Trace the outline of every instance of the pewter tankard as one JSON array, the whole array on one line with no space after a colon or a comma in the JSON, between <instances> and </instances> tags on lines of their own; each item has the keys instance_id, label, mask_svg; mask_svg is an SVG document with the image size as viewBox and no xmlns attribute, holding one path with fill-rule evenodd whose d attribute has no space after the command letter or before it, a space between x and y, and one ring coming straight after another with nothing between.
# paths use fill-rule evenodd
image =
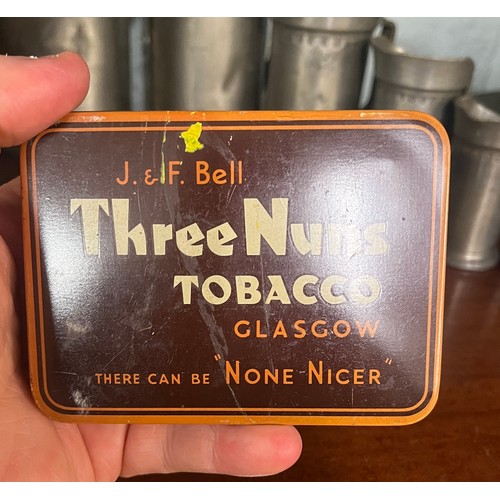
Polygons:
<instances>
[{"instance_id":1,"label":"pewter tankard","mask_svg":"<svg viewBox=\"0 0 500 500\"><path fill-rule=\"evenodd\" d=\"M380 20L379 18L273 18L273 40L265 105L269 109L356 109L358 106L370 36Z\"/></svg>"},{"instance_id":2,"label":"pewter tankard","mask_svg":"<svg viewBox=\"0 0 500 500\"><path fill-rule=\"evenodd\" d=\"M173 110L188 109L204 110L257 109L262 76L265 35L264 19L254 18L154 18L152 24L152 41L153 103L154 109L169 109Z\"/></svg>"},{"instance_id":3,"label":"pewter tankard","mask_svg":"<svg viewBox=\"0 0 500 500\"><path fill-rule=\"evenodd\" d=\"M9 55L40 56L59 53L68 50L76 51L85 58L91 72L91 84L89 92L84 102L78 109L83 110L121 110L130 108L129 67L128 20L123 18L0 18L0 53Z\"/></svg>"},{"instance_id":4,"label":"pewter tankard","mask_svg":"<svg viewBox=\"0 0 500 500\"><path fill-rule=\"evenodd\" d=\"M447 261L449 265L460 269L480 271L490 269L498 263L499 257L498 245L500 237L500 92L473 96L464 96L455 100L455 113L450 194L450 214Z\"/></svg>"},{"instance_id":5,"label":"pewter tankard","mask_svg":"<svg viewBox=\"0 0 500 500\"><path fill-rule=\"evenodd\" d=\"M375 54L375 78L372 99L368 107L376 109L418 110L431 114L448 127L451 123L452 100L456 97L462 95L466 92L470 84L474 67L473 61L469 58L445 59L436 59L411 56L393 44L388 38L383 36L372 39L371 43Z\"/></svg>"}]
</instances>

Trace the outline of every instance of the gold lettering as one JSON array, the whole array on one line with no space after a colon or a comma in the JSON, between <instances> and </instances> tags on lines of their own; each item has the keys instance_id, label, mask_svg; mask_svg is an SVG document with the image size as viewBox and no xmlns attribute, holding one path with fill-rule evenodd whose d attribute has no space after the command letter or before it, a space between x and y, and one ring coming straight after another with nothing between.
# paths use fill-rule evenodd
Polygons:
<instances>
[{"instance_id":1,"label":"gold lettering","mask_svg":"<svg viewBox=\"0 0 500 500\"><path fill-rule=\"evenodd\" d=\"M370 225L364 230L363 235L368 244L366 248L364 254L367 255L382 255L388 252L388 245L387 241L383 237L386 231L386 224L387 223L383 222Z\"/></svg>"},{"instance_id":2,"label":"gold lettering","mask_svg":"<svg viewBox=\"0 0 500 500\"><path fill-rule=\"evenodd\" d=\"M86 255L99 255L99 221L100 209L109 217L109 204L107 199L70 199L70 213L72 216L76 210L81 209L81 214L83 230L83 235L85 251Z\"/></svg>"},{"instance_id":3,"label":"gold lettering","mask_svg":"<svg viewBox=\"0 0 500 500\"><path fill-rule=\"evenodd\" d=\"M173 239L173 229L172 224L167 225L159 224L152 224L153 231L154 251L155 255L166 255L166 242Z\"/></svg>"},{"instance_id":4,"label":"gold lettering","mask_svg":"<svg viewBox=\"0 0 500 500\"><path fill-rule=\"evenodd\" d=\"M363 305L366 305L371 303L378 299L380 295L381 289L380 283L373 277L369 275L356 278L353 280L349 288L349 294L353 301ZM365 295L364 291L368 292Z\"/></svg>"},{"instance_id":5,"label":"gold lettering","mask_svg":"<svg viewBox=\"0 0 500 500\"><path fill-rule=\"evenodd\" d=\"M181 229L176 232L176 243L179 250L186 255L192 257L201 256L203 252L203 245L198 243L204 239L203 233L199 228L198 224L194 223Z\"/></svg>"},{"instance_id":6,"label":"gold lettering","mask_svg":"<svg viewBox=\"0 0 500 500\"><path fill-rule=\"evenodd\" d=\"M235 279L237 295L237 304L256 304L261 301L262 295L258 288L260 284L258 279L254 276L241 275L237 275Z\"/></svg>"},{"instance_id":7,"label":"gold lettering","mask_svg":"<svg viewBox=\"0 0 500 500\"><path fill-rule=\"evenodd\" d=\"M128 255L129 247L129 240L131 240L135 249L136 255L146 255L146 238L144 229L141 223L137 224L133 229L129 230L129 199L112 199L112 204L115 242L117 255Z\"/></svg>"},{"instance_id":8,"label":"gold lettering","mask_svg":"<svg viewBox=\"0 0 500 500\"><path fill-rule=\"evenodd\" d=\"M205 300L209 303L213 305L220 305L226 302L229 298L231 294L231 286L228 280L224 277L220 275L212 275L205 280L202 285L202 294ZM212 283L218 285L222 291L222 296L215 295L210 287Z\"/></svg>"},{"instance_id":9,"label":"gold lettering","mask_svg":"<svg viewBox=\"0 0 500 500\"><path fill-rule=\"evenodd\" d=\"M290 304L291 302L284 283L282 276L278 275L269 275L268 278L271 284L271 289L265 301L265 304L269 304L273 301L278 301L284 304Z\"/></svg>"},{"instance_id":10,"label":"gold lettering","mask_svg":"<svg viewBox=\"0 0 500 500\"><path fill-rule=\"evenodd\" d=\"M231 241L237 238L237 234L228 222L220 225L207 231L207 243L210 250L215 254L221 256L231 256L233 253L233 245L226 245Z\"/></svg>"},{"instance_id":11,"label":"gold lettering","mask_svg":"<svg viewBox=\"0 0 500 500\"><path fill-rule=\"evenodd\" d=\"M293 295L296 300L300 303L305 305L309 305L317 303L317 298L313 295L305 295L305 287L308 285L315 285L319 280L318 276L310 275L303 275L298 277L295 281L293 285Z\"/></svg>"},{"instance_id":12,"label":"gold lettering","mask_svg":"<svg viewBox=\"0 0 500 500\"><path fill-rule=\"evenodd\" d=\"M261 240L264 239L276 255L286 255L287 232L288 210L288 198L272 198L272 215L269 214L257 198L246 198L244 201L244 212L247 255L261 255Z\"/></svg>"},{"instance_id":13,"label":"gold lettering","mask_svg":"<svg viewBox=\"0 0 500 500\"><path fill-rule=\"evenodd\" d=\"M351 257L359 253L361 248L361 230L354 225L340 224L335 224L333 223L328 225L328 237L329 255L346 255L347 257Z\"/></svg>"},{"instance_id":14,"label":"gold lettering","mask_svg":"<svg viewBox=\"0 0 500 500\"><path fill-rule=\"evenodd\" d=\"M326 278L322 283L320 289L322 298L328 303L334 305L341 304L346 302L346 298L342 293L336 294L333 293L333 286L338 285L343 285L347 281L346 278L338 275L331 275Z\"/></svg>"},{"instance_id":15,"label":"gold lettering","mask_svg":"<svg viewBox=\"0 0 500 500\"><path fill-rule=\"evenodd\" d=\"M309 239L306 237L304 224L291 224L291 238L297 250L303 255L310 253L312 255L321 255L323 233L323 224L309 224Z\"/></svg>"},{"instance_id":16,"label":"gold lettering","mask_svg":"<svg viewBox=\"0 0 500 500\"><path fill-rule=\"evenodd\" d=\"M174 288L181 284L181 287L183 304L191 304L192 296L191 292L193 285L199 288L199 282L197 276L183 275L174 275L174 281L173 286Z\"/></svg>"}]
</instances>

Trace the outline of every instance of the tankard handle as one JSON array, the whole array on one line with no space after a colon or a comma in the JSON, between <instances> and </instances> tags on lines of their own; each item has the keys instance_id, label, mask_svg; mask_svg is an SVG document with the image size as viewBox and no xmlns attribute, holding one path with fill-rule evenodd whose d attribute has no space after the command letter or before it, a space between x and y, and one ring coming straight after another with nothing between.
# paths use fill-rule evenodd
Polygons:
<instances>
[{"instance_id":1,"label":"tankard handle","mask_svg":"<svg viewBox=\"0 0 500 500\"><path fill-rule=\"evenodd\" d=\"M396 27L395 23L384 18L382 20L382 33L381 35L386 38L390 41L394 41L394 39L396 31Z\"/></svg>"}]
</instances>

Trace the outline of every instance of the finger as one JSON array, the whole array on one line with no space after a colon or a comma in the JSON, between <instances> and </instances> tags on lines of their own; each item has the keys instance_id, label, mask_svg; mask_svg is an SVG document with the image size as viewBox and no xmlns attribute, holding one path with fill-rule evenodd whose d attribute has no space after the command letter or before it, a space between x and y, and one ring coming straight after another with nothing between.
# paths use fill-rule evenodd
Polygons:
<instances>
[{"instance_id":1,"label":"finger","mask_svg":"<svg viewBox=\"0 0 500 500\"><path fill-rule=\"evenodd\" d=\"M85 62L78 54L66 52L55 56L50 56L37 59L24 57L0 56L0 147L6 147L22 143L42 130L46 128L79 105L85 97L89 86L89 71Z\"/></svg>"},{"instance_id":2,"label":"finger","mask_svg":"<svg viewBox=\"0 0 500 500\"><path fill-rule=\"evenodd\" d=\"M22 246L21 233L20 229L22 225L21 211L20 184L18 177L0 187L0 234L4 239L12 253L17 265L22 258Z\"/></svg>"},{"instance_id":3,"label":"finger","mask_svg":"<svg viewBox=\"0 0 500 500\"><path fill-rule=\"evenodd\" d=\"M115 481L120 474L122 463L122 456L128 428L126 424L105 425L99 424L79 424L79 429L85 444L87 452L90 458L94 468L95 480L100 481ZM67 426L72 424L59 424Z\"/></svg>"},{"instance_id":4,"label":"finger","mask_svg":"<svg viewBox=\"0 0 500 500\"><path fill-rule=\"evenodd\" d=\"M16 334L18 330L18 324L13 296L16 281L14 264L12 256L4 238L0 235L0 340L0 401L3 396L5 391L9 387L11 379L16 370L16 366L18 359L17 339Z\"/></svg>"},{"instance_id":5,"label":"finger","mask_svg":"<svg viewBox=\"0 0 500 500\"><path fill-rule=\"evenodd\" d=\"M248 426L173 425L155 426L151 425L141 426L131 425L125 446L122 475L126 477L136 475L153 473L194 472L216 473L245 476L261 476L279 473L294 464L300 455L302 447L300 435L294 427L264 425Z\"/></svg>"}]
</instances>

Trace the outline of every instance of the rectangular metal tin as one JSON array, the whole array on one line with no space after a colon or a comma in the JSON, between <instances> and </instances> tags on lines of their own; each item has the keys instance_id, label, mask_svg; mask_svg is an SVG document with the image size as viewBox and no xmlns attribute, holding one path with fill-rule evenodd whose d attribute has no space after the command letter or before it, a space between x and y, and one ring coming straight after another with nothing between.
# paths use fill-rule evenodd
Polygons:
<instances>
[{"instance_id":1,"label":"rectangular metal tin","mask_svg":"<svg viewBox=\"0 0 500 500\"><path fill-rule=\"evenodd\" d=\"M440 374L449 164L449 143L443 128L434 118L418 112L221 112L74 113L23 146L22 172L28 327L32 389L38 405L49 417L74 422L285 423L327 425L398 425L416 422L428 414L436 403ZM261 230L249 228L252 203L273 218L280 204L287 203L286 253L282 255L262 237L258 255L247 241ZM116 227L123 200L128 200L129 230L140 224L145 233L146 255L136 255L137 247L129 241L127 255L118 255ZM97 255L87 255L81 200L100 200ZM238 236L221 245L233 246L233 256L218 256L208 249L207 231L227 222ZM195 223L203 233L201 256L184 255L175 242L176 232ZM223 276L231 285L231 297L222 304L209 303L200 290L209 276ZM235 275L257 279L262 300L255 304L238 304ZM167 240L166 255L155 255L152 224L172 225L174 241ZM187 153L181 133L201 122L200 150ZM171 278L181 275L197 276L199 286L191 286L192 304ZM298 276L309 276L310 283L302 288L302 296L318 298L315 304L299 304L292 289ZM322 226L320 251L307 252L295 242L312 241L313 225ZM362 295L373 293L364 277L374 278L380 289L374 302L364 303ZM278 296L270 276L281 276L291 303ZM199 162L207 162L212 176L216 168L227 171L205 184ZM215 302L224 290L213 280L207 291ZM334 275L330 292L321 293L321 282ZM241 369L238 383L228 375L228 363L232 370ZM238 321L247 321L250 334L241 328L234 334ZM122 383L126 374L137 383ZM110 373L113 383L102 383Z\"/></svg>"}]
</instances>

